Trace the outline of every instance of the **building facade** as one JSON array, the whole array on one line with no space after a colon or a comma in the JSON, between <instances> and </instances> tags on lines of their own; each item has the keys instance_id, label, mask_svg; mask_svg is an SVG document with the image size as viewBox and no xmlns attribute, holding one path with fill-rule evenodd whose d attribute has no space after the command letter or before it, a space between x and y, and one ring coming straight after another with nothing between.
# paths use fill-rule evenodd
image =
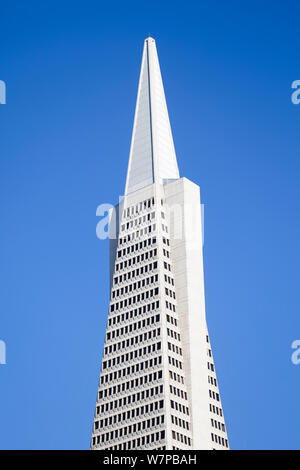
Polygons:
<instances>
[{"instance_id":1,"label":"building facade","mask_svg":"<svg viewBox=\"0 0 300 470\"><path fill-rule=\"evenodd\" d=\"M124 198L112 213L110 249L110 272L111 294L91 444L92 449L126 450L141 449L156 450L160 449L173 450L228 449L229 445L206 321L204 291L201 206L199 186L185 178L180 178L154 38L145 39Z\"/></svg>"}]
</instances>

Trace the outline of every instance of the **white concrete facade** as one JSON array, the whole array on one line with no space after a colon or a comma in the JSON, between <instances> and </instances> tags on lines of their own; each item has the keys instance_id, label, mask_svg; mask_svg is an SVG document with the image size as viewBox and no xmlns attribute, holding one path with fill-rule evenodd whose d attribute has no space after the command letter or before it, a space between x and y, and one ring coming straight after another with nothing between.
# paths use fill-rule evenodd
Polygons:
<instances>
[{"instance_id":1,"label":"white concrete facade","mask_svg":"<svg viewBox=\"0 0 300 470\"><path fill-rule=\"evenodd\" d=\"M132 137L129 160L125 191L126 195L148 185L156 181L162 182L169 179L177 179L179 175L175 151L161 75L157 52L155 42L153 38L146 38L144 46L141 69Z\"/></svg>"},{"instance_id":2,"label":"white concrete facade","mask_svg":"<svg viewBox=\"0 0 300 470\"><path fill-rule=\"evenodd\" d=\"M200 187L179 175L154 40L148 37L145 42L124 201L115 209L118 215L116 240L111 240L110 250L111 272L111 295L91 444L92 449L128 450L137 449L228 449L229 445L206 322L204 287Z\"/></svg>"},{"instance_id":3,"label":"white concrete facade","mask_svg":"<svg viewBox=\"0 0 300 470\"><path fill-rule=\"evenodd\" d=\"M165 194L166 204L177 216L176 221L171 215L170 230L171 251L177 298L177 306L182 343L187 389L189 400L193 441L193 449L202 449L219 448L228 447L228 440L215 370L206 322L203 265L202 226L200 196L200 187L185 178L182 178L165 186ZM217 436L212 442L212 433Z\"/></svg>"}]
</instances>

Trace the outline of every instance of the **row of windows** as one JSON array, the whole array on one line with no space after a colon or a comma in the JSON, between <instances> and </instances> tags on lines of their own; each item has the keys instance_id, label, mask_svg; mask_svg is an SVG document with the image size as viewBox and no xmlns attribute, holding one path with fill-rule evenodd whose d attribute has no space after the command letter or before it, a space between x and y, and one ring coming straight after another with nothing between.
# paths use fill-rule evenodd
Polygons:
<instances>
[{"instance_id":1,"label":"row of windows","mask_svg":"<svg viewBox=\"0 0 300 470\"><path fill-rule=\"evenodd\" d=\"M151 326L160 321L160 314L155 314L157 315L150 316L139 321L128 325L123 328L124 334L130 333L139 329ZM112 353L123 348L128 347L133 344L132 340L133 338L127 339L104 348L104 354ZM109 335L110 340L112 337L111 333L115 333L114 334L113 338L118 338L119 336L119 331L122 329L117 329L107 333L107 337Z\"/></svg>"},{"instance_id":2,"label":"row of windows","mask_svg":"<svg viewBox=\"0 0 300 470\"><path fill-rule=\"evenodd\" d=\"M138 217L133 220L131 220L121 225L121 232L123 232L132 228L140 225L154 219L155 217L155 213L154 211L152 212L147 214L143 216Z\"/></svg>"},{"instance_id":3,"label":"row of windows","mask_svg":"<svg viewBox=\"0 0 300 470\"><path fill-rule=\"evenodd\" d=\"M109 397L109 398L118 393L124 392L134 388L134 380L130 380L132 381L125 382L121 384L115 385L112 387L104 389L99 391L98 396L99 399L101 399ZM164 386L161 385L157 386L152 389L143 390L136 393L136 399L137 401L146 399L148 397L153 395L153 393L158 394L163 392L163 387ZM97 414L99 414L100 410L99 406L97 406L96 411Z\"/></svg>"},{"instance_id":4,"label":"row of windows","mask_svg":"<svg viewBox=\"0 0 300 470\"><path fill-rule=\"evenodd\" d=\"M180 382L178 383L184 384L184 377L172 371L169 371L170 378L175 381Z\"/></svg>"},{"instance_id":5,"label":"row of windows","mask_svg":"<svg viewBox=\"0 0 300 470\"><path fill-rule=\"evenodd\" d=\"M191 439L188 437L177 432L173 431L172 432L172 437L173 439L183 443L186 445L191 446Z\"/></svg>"},{"instance_id":6,"label":"row of windows","mask_svg":"<svg viewBox=\"0 0 300 470\"><path fill-rule=\"evenodd\" d=\"M156 310L159 308L159 301L156 301L139 307L121 314L110 317L108 321L108 326L112 326L131 319L141 315L144 313Z\"/></svg>"},{"instance_id":7,"label":"row of windows","mask_svg":"<svg viewBox=\"0 0 300 470\"><path fill-rule=\"evenodd\" d=\"M172 357L168 356L168 358L169 364L173 366L178 368L183 369L183 366L181 361L179 361L176 359Z\"/></svg>"},{"instance_id":8,"label":"row of windows","mask_svg":"<svg viewBox=\"0 0 300 470\"><path fill-rule=\"evenodd\" d=\"M165 274L164 276L165 282L166 282L174 286L174 279L169 276Z\"/></svg>"},{"instance_id":9,"label":"row of windows","mask_svg":"<svg viewBox=\"0 0 300 470\"><path fill-rule=\"evenodd\" d=\"M132 216L136 214L138 214L142 211L150 208L154 206L155 202L155 200L153 196L152 198L145 200L137 204L130 206L127 208L123 210L123 216L124 218Z\"/></svg>"},{"instance_id":10,"label":"row of windows","mask_svg":"<svg viewBox=\"0 0 300 470\"><path fill-rule=\"evenodd\" d=\"M138 449L143 447L146 445L150 445L156 442L161 441L165 439L165 431L161 431L155 433L146 435L139 438L109 447L106 447L107 450L125 450ZM161 446L163 447L156 447L153 449L160 450L165 450L166 446ZM96 438L93 438L93 445L97 444L96 443Z\"/></svg>"},{"instance_id":11,"label":"row of windows","mask_svg":"<svg viewBox=\"0 0 300 470\"><path fill-rule=\"evenodd\" d=\"M210 412L212 412L220 416L224 416L223 415L222 409L214 405L210 404L209 403L209 408Z\"/></svg>"},{"instance_id":12,"label":"row of windows","mask_svg":"<svg viewBox=\"0 0 300 470\"><path fill-rule=\"evenodd\" d=\"M164 237L163 236L163 240L162 238L164 244L167 244L165 245L170 246L170 242L169 239L168 239Z\"/></svg>"},{"instance_id":13,"label":"row of windows","mask_svg":"<svg viewBox=\"0 0 300 470\"><path fill-rule=\"evenodd\" d=\"M140 379L141 378L132 379L126 382L124 382L108 389L104 389L103 391L99 390L98 395L99 399L102 399L104 397L110 396L109 391L114 390L116 386L117 393L123 392L134 389L135 387L139 387L141 385L145 383L150 383L153 381L160 380L162 377L162 371L158 371L150 374L146 377L148 378L146 380L144 375L143 380L141 384Z\"/></svg>"},{"instance_id":14,"label":"row of windows","mask_svg":"<svg viewBox=\"0 0 300 470\"><path fill-rule=\"evenodd\" d=\"M163 250L163 255L168 258L170 258L170 254L169 251L168 251L164 249Z\"/></svg>"},{"instance_id":15,"label":"row of windows","mask_svg":"<svg viewBox=\"0 0 300 470\"><path fill-rule=\"evenodd\" d=\"M209 389L209 397L215 399L215 400L220 401L220 397L219 394Z\"/></svg>"},{"instance_id":16,"label":"row of windows","mask_svg":"<svg viewBox=\"0 0 300 470\"><path fill-rule=\"evenodd\" d=\"M208 383L213 384L211 385L217 386L217 382L216 378L209 376L208 377Z\"/></svg>"},{"instance_id":17,"label":"row of windows","mask_svg":"<svg viewBox=\"0 0 300 470\"><path fill-rule=\"evenodd\" d=\"M138 264L147 260L153 258L157 256L157 250L156 248L149 251L133 257L121 262L116 264L115 270L118 271L122 271L120 270L126 269L133 265Z\"/></svg>"},{"instance_id":18,"label":"row of windows","mask_svg":"<svg viewBox=\"0 0 300 470\"><path fill-rule=\"evenodd\" d=\"M172 385L170 385L170 392L175 395L176 395L181 398L187 400L187 393L184 391L175 387Z\"/></svg>"},{"instance_id":19,"label":"row of windows","mask_svg":"<svg viewBox=\"0 0 300 470\"><path fill-rule=\"evenodd\" d=\"M156 237L152 237L154 238L148 238L148 239L135 244L131 245L126 248L120 249L117 252L117 257L120 258L121 256L125 256L143 249L145 248L156 244Z\"/></svg>"},{"instance_id":20,"label":"row of windows","mask_svg":"<svg viewBox=\"0 0 300 470\"><path fill-rule=\"evenodd\" d=\"M162 224L162 231L166 232L167 234L168 232L168 227L166 225Z\"/></svg>"},{"instance_id":21,"label":"row of windows","mask_svg":"<svg viewBox=\"0 0 300 470\"><path fill-rule=\"evenodd\" d=\"M106 336L108 341L112 339L118 338L123 335L135 331L143 326L147 326L143 323L147 321L145 319L138 322L133 323L117 329L107 332ZM154 320L151 318L155 318L159 320L160 317L161 316L157 315L154 317L149 317L147 320L153 320L150 322L154 324ZM136 339L134 343L137 343ZM146 323L149 324L151 323L149 322L150 323ZM141 341L143 340L142 338ZM131 345L133 344L132 342Z\"/></svg>"},{"instance_id":22,"label":"row of windows","mask_svg":"<svg viewBox=\"0 0 300 470\"><path fill-rule=\"evenodd\" d=\"M165 287L165 291L166 295L167 295L175 299L176 299L176 297L175 292L170 289L166 288Z\"/></svg>"},{"instance_id":23,"label":"row of windows","mask_svg":"<svg viewBox=\"0 0 300 470\"><path fill-rule=\"evenodd\" d=\"M137 432L142 432L146 430L150 430L151 428L156 426L160 426L164 424L164 414L156 417L152 418L127 426L122 427L106 433L101 435L99 435L101 443L106 442L110 440L121 438L125 436L130 435ZM100 422L96 422L95 425L98 423Z\"/></svg>"},{"instance_id":24,"label":"row of windows","mask_svg":"<svg viewBox=\"0 0 300 470\"><path fill-rule=\"evenodd\" d=\"M157 396L163 393L163 385L161 385L148 389L140 391L131 395L126 396L118 399L117 401L119 402L119 406L125 406L130 404L133 403L141 401L146 400L154 396L158 397ZM105 426L109 425L107 424L112 424L112 417L108 417L110 418L105 418L104 423ZM101 409L100 405L97 405L96 410L96 414L99 415ZM111 395L107 395L107 391L112 389L105 389L106 393L105 396L111 397Z\"/></svg>"},{"instance_id":25,"label":"row of windows","mask_svg":"<svg viewBox=\"0 0 300 470\"><path fill-rule=\"evenodd\" d=\"M181 413L189 415L189 410L187 406L181 404L176 402L177 401L171 400L170 399L171 407L171 408L176 410L177 411L181 412Z\"/></svg>"},{"instance_id":26,"label":"row of windows","mask_svg":"<svg viewBox=\"0 0 300 470\"><path fill-rule=\"evenodd\" d=\"M118 259L121 255L122 252L124 256L129 254L135 252L142 250L152 245L156 245L156 237L152 237L154 238L147 238L147 239L134 244L122 249L118 250ZM119 239L119 246L129 242L132 241L130 235L126 235L126 237L122 238Z\"/></svg>"},{"instance_id":27,"label":"row of windows","mask_svg":"<svg viewBox=\"0 0 300 470\"><path fill-rule=\"evenodd\" d=\"M171 272L171 265L166 262L164 262L164 269L165 269Z\"/></svg>"},{"instance_id":28,"label":"row of windows","mask_svg":"<svg viewBox=\"0 0 300 470\"><path fill-rule=\"evenodd\" d=\"M116 366L135 359L139 357L143 357L145 354L149 354L157 352L161 350L161 342L157 342L159 343L154 343L146 347L121 355L103 362L102 365L104 370L107 368L115 367ZM144 362L140 362L142 363L135 364L135 371L143 370L144 366ZM160 334L160 329L156 330L152 330L147 333L149 336L152 332L154 337ZM139 338L144 335L139 336L134 339Z\"/></svg>"},{"instance_id":29,"label":"row of windows","mask_svg":"<svg viewBox=\"0 0 300 470\"><path fill-rule=\"evenodd\" d=\"M128 375L136 373L136 365L132 365L132 366L121 369L117 371L111 372L108 374L101 374L101 384L107 383L119 379ZM153 367L162 363L162 356L161 356L145 361L143 366L145 370L149 367ZM136 379L139 380L139 385L142 385L152 381L152 380L156 380L155 376L156 372ZM138 365L141 367L141 364Z\"/></svg>"},{"instance_id":30,"label":"row of windows","mask_svg":"<svg viewBox=\"0 0 300 470\"><path fill-rule=\"evenodd\" d=\"M207 364L209 370L214 371L214 364L209 362Z\"/></svg>"},{"instance_id":31,"label":"row of windows","mask_svg":"<svg viewBox=\"0 0 300 470\"><path fill-rule=\"evenodd\" d=\"M134 278L147 273L151 273L155 270L157 269L157 261L153 263L151 263L140 268L138 268L128 272L115 277L114 282L115 285L130 279L134 279Z\"/></svg>"},{"instance_id":32,"label":"row of windows","mask_svg":"<svg viewBox=\"0 0 300 470\"><path fill-rule=\"evenodd\" d=\"M215 434L211 433L211 435L212 441L224 446L228 448L228 440Z\"/></svg>"},{"instance_id":33,"label":"row of windows","mask_svg":"<svg viewBox=\"0 0 300 470\"><path fill-rule=\"evenodd\" d=\"M115 303L116 304L111 304L110 310L112 312L119 309L126 308L126 307L144 300L151 299L159 294L159 289L157 286L157 288L138 294L132 297L128 297L128 298Z\"/></svg>"},{"instance_id":34,"label":"row of windows","mask_svg":"<svg viewBox=\"0 0 300 470\"><path fill-rule=\"evenodd\" d=\"M119 238L119 243L118 248L122 246L120 245L125 245L133 241L135 237L134 238L134 233L129 233L124 236ZM145 240L138 242L138 249L141 249L146 247L149 242L147 238L146 240Z\"/></svg>"},{"instance_id":35,"label":"row of windows","mask_svg":"<svg viewBox=\"0 0 300 470\"><path fill-rule=\"evenodd\" d=\"M171 329L167 328L167 335L179 341L180 341L180 334L176 332Z\"/></svg>"},{"instance_id":36,"label":"row of windows","mask_svg":"<svg viewBox=\"0 0 300 470\"><path fill-rule=\"evenodd\" d=\"M113 416L113 423L116 424L129 419L143 417L147 413L157 411L164 407L164 400L161 400L143 405L117 414ZM118 408L118 400L111 402L100 406L100 412L102 413L115 409L113 408ZM99 429L99 421L95 421L95 425L95 429ZM97 422L97 428L96 426Z\"/></svg>"},{"instance_id":37,"label":"row of windows","mask_svg":"<svg viewBox=\"0 0 300 470\"><path fill-rule=\"evenodd\" d=\"M177 319L176 319L170 315L168 314L166 315L167 321L167 322L171 323L173 325L177 326Z\"/></svg>"},{"instance_id":38,"label":"row of windows","mask_svg":"<svg viewBox=\"0 0 300 470\"><path fill-rule=\"evenodd\" d=\"M119 237L119 241L118 248L128 244L134 241L138 238L139 231L131 232L130 234L130 230L134 227L138 227L140 228L143 224L145 227L144 233L150 232L150 233L156 229L156 225L155 222L152 226L152 229L148 230L149 224L151 217L150 213L146 216L148 217L144 216L141 220L136 218L135 222L131 222L127 224L122 224L121 229L122 232L129 230L129 233L126 233ZM138 241L140 249L147 246L148 240ZM155 214L154 214L152 218L153 219L155 218Z\"/></svg>"},{"instance_id":39,"label":"row of windows","mask_svg":"<svg viewBox=\"0 0 300 470\"><path fill-rule=\"evenodd\" d=\"M140 443L141 439L136 439L138 440L133 439L135 440L107 447L105 447L105 450L129 450L138 448L141 449L140 444L135 444L139 441ZM151 450L166 450L166 446L156 447L157 446L153 447L151 445ZM138 447L135 446L137 445Z\"/></svg>"},{"instance_id":40,"label":"row of windows","mask_svg":"<svg viewBox=\"0 0 300 470\"><path fill-rule=\"evenodd\" d=\"M182 356L182 350L181 348L177 346L172 343L168 342L168 349L177 354Z\"/></svg>"},{"instance_id":41,"label":"row of windows","mask_svg":"<svg viewBox=\"0 0 300 470\"><path fill-rule=\"evenodd\" d=\"M151 234L156 231L156 225L154 222L154 224L146 226L145 227L138 230L137 230L131 234L131 240L139 240L139 239L148 235ZM128 230L127 229L123 224L121 230L122 231ZM133 227L128 227L128 229L132 228ZM131 224L133 225L133 221Z\"/></svg>"},{"instance_id":42,"label":"row of windows","mask_svg":"<svg viewBox=\"0 0 300 470\"><path fill-rule=\"evenodd\" d=\"M152 277L145 278L141 280L137 281L133 283L120 288L112 291L112 299L116 298L123 295L150 285L158 281L158 274L154 275L150 276Z\"/></svg>"},{"instance_id":43,"label":"row of windows","mask_svg":"<svg viewBox=\"0 0 300 470\"><path fill-rule=\"evenodd\" d=\"M225 432L225 424L213 419L211 419L211 423L212 427L214 427L220 430Z\"/></svg>"},{"instance_id":44,"label":"row of windows","mask_svg":"<svg viewBox=\"0 0 300 470\"><path fill-rule=\"evenodd\" d=\"M185 429L189 430L190 428L189 422L186 421L176 416L171 415L171 420L172 424L174 424Z\"/></svg>"}]
</instances>

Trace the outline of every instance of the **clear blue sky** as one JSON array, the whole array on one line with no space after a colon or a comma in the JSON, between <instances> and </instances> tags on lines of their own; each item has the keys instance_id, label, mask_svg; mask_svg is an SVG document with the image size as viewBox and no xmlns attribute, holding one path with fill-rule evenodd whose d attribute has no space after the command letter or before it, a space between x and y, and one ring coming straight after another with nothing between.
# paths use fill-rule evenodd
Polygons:
<instances>
[{"instance_id":1,"label":"clear blue sky","mask_svg":"<svg viewBox=\"0 0 300 470\"><path fill-rule=\"evenodd\" d=\"M0 448L73 449L89 447L108 304L108 243L96 239L96 207L103 202L116 203L124 188L143 41L149 33L156 39L181 175L191 179L201 186L202 201L205 205L205 246L204 250L207 315L231 446L235 449L300 448L299 427L299 399L300 367L291 363L291 342L300 338L299 281L300 107L291 103L291 82L300 78L300 5L295 1L138 2L52 1L1 1L0 55L0 79L7 83L7 105L0 105L0 254L1 258L0 337L7 344L7 365L0 365Z\"/></svg>"}]
</instances>

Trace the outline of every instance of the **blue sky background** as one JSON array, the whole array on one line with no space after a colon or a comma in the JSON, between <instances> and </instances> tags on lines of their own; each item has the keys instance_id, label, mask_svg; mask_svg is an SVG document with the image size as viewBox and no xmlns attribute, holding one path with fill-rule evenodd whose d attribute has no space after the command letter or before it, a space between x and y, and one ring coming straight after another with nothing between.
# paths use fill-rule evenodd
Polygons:
<instances>
[{"instance_id":1,"label":"blue sky background","mask_svg":"<svg viewBox=\"0 0 300 470\"><path fill-rule=\"evenodd\" d=\"M291 363L291 342L300 338L299 304L300 174L299 150L300 107L291 103L291 82L300 78L299 46L300 7L297 1L159 2L46 1L1 1L0 56L0 78L7 83L7 105L0 105L0 257L0 338L7 344L7 365L0 365L0 448L41 449L76 449L89 447L108 304L108 243L96 239L96 207L103 202L115 203L124 189L143 41L149 32L156 39L181 175L199 184L205 209L205 245L204 250L207 315L231 447L235 449L299 449L299 399L300 367Z\"/></svg>"}]
</instances>

